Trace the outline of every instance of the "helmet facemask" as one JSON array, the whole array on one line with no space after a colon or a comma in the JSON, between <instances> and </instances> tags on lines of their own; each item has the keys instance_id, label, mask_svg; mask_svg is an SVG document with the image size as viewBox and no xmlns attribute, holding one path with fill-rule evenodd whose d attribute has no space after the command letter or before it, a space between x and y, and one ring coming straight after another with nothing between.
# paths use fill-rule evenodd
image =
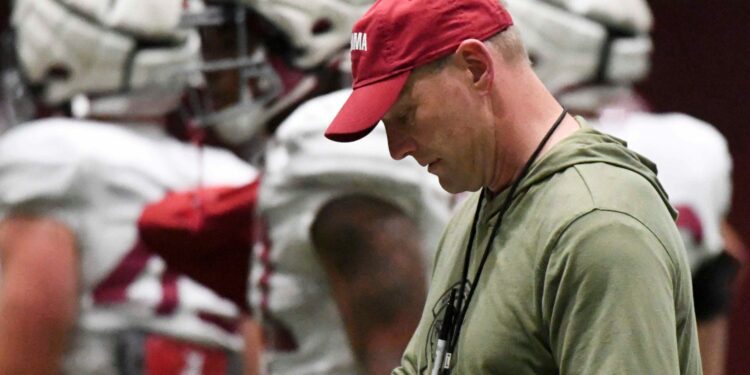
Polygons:
<instances>
[{"instance_id":1,"label":"helmet facemask","mask_svg":"<svg viewBox=\"0 0 750 375\"><path fill-rule=\"evenodd\" d=\"M273 28L245 5L235 2L213 2L200 12L188 15L182 21L198 27L201 36L203 61L198 68L204 78L204 83L200 89L192 92L190 100L195 122L198 126L209 129L224 143L237 146L252 142L254 138L265 134L270 121L314 90L317 84L316 76L289 67L281 53L288 50Z\"/></svg>"},{"instance_id":2,"label":"helmet facemask","mask_svg":"<svg viewBox=\"0 0 750 375\"><path fill-rule=\"evenodd\" d=\"M27 83L24 79L15 59L14 42L14 36L12 31L7 30L0 34L0 132L10 127L33 119L36 115L37 109L31 92Z\"/></svg>"},{"instance_id":3,"label":"helmet facemask","mask_svg":"<svg viewBox=\"0 0 750 375\"><path fill-rule=\"evenodd\" d=\"M352 25L367 9L372 0L223 0L208 1L205 10L183 19L190 25L197 25L203 41L203 63L200 70L205 78L205 85L200 91L206 98L193 100L204 105L196 114L196 122L210 129L222 141L231 145L242 145L258 136L270 133L288 113L307 98L347 86L344 76L348 76L343 52L348 50Z\"/></svg>"}]
</instances>

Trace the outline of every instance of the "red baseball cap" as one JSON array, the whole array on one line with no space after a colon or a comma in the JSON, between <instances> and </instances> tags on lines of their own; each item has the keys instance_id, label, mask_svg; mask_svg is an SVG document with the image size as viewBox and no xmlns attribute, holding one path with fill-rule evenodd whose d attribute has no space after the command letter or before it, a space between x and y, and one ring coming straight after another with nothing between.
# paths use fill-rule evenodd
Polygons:
<instances>
[{"instance_id":1,"label":"red baseball cap","mask_svg":"<svg viewBox=\"0 0 750 375\"><path fill-rule=\"evenodd\" d=\"M353 78L353 92L326 131L325 136L333 141L350 142L362 138L372 130L396 101L412 70L450 54L466 39L485 40L511 26L513 22L509 14L497 0L378 0L354 26L351 41L351 51Z\"/></svg>"}]
</instances>

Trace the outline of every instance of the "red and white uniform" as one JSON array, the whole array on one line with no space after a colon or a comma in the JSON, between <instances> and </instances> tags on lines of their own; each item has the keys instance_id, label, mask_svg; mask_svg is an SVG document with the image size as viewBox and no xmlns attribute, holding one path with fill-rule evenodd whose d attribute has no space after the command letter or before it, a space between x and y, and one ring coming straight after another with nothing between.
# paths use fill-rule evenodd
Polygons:
<instances>
[{"instance_id":1,"label":"red and white uniform","mask_svg":"<svg viewBox=\"0 0 750 375\"><path fill-rule=\"evenodd\" d=\"M239 311L233 303L165 265L164 261L147 247L139 236L138 223L146 206L156 204L169 193L195 189L199 187L239 187L257 179L257 173L253 168L227 151L208 147L202 148L175 140L156 125L121 125L57 118L32 122L10 129L0 140L0 217L16 212L37 214L55 218L74 231L78 245L80 272L80 311L75 336L66 360L66 373L99 373L111 364L110 337L126 330L151 332L196 343L234 351L241 349L242 341L236 330Z\"/></svg>"},{"instance_id":2,"label":"red and white uniform","mask_svg":"<svg viewBox=\"0 0 750 375\"><path fill-rule=\"evenodd\" d=\"M269 343L264 359L270 374L354 374L358 372L327 278L316 257L309 235L309 230L319 208L332 198L349 193L365 193L393 203L415 219L423 234L426 264L431 264L432 252L448 218L451 205L451 197L441 189L436 178L428 173L413 160L395 161L390 158L383 126L377 126L369 136L358 142L346 144L332 142L323 136L325 129L349 95L350 90L343 90L313 99L300 107L276 130L276 137L269 146L258 206L261 215L269 229L267 241L254 252L251 304L264 327Z\"/></svg>"},{"instance_id":3,"label":"red and white uniform","mask_svg":"<svg viewBox=\"0 0 750 375\"><path fill-rule=\"evenodd\" d=\"M720 229L722 221L727 215L731 199L731 176L732 162L726 141L722 135L709 124L687 115L678 113L658 114L612 109L604 111L598 122L592 123L595 128L627 141L628 147L657 163L658 178L667 192L671 202L679 212L678 225L683 235L691 268L694 272L706 260L719 254L725 249Z\"/></svg>"}]
</instances>

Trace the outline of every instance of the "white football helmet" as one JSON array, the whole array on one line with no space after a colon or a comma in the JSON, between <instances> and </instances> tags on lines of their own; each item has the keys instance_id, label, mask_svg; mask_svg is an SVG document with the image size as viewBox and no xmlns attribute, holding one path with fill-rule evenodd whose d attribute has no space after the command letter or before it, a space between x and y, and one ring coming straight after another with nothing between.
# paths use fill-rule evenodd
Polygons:
<instances>
[{"instance_id":1,"label":"white football helmet","mask_svg":"<svg viewBox=\"0 0 750 375\"><path fill-rule=\"evenodd\" d=\"M351 32L353 25L366 11L375 0L245 0L256 11L269 20L288 37L294 49L291 58L295 66L304 69L310 69L324 64L337 57L343 46L348 46L351 38Z\"/></svg>"},{"instance_id":2,"label":"white football helmet","mask_svg":"<svg viewBox=\"0 0 750 375\"><path fill-rule=\"evenodd\" d=\"M147 116L164 114L177 106L187 85L201 77L186 73L200 62L200 39L196 31L179 28L181 15L190 2L179 0L15 0L12 17L12 26L15 32L15 47L18 63L25 79L37 93L37 99L47 105L56 106L73 101L73 112L78 115L119 116Z\"/></svg>"},{"instance_id":3,"label":"white football helmet","mask_svg":"<svg viewBox=\"0 0 750 375\"><path fill-rule=\"evenodd\" d=\"M326 81L334 77L350 41L352 25L369 7L374 0L208 0L206 9L183 19L185 24L200 27L204 48L204 66L202 70L208 83L207 91L211 103L196 118L200 125L212 127L222 141L232 144L243 144L266 128L270 120L292 109L316 90L326 92L320 87L329 85Z\"/></svg>"},{"instance_id":4,"label":"white football helmet","mask_svg":"<svg viewBox=\"0 0 750 375\"><path fill-rule=\"evenodd\" d=\"M572 109L593 111L612 99L630 91L631 84L645 77L649 70L652 47L650 33L653 21L651 13L646 0L506 0L538 75L554 95L566 106Z\"/></svg>"}]
</instances>

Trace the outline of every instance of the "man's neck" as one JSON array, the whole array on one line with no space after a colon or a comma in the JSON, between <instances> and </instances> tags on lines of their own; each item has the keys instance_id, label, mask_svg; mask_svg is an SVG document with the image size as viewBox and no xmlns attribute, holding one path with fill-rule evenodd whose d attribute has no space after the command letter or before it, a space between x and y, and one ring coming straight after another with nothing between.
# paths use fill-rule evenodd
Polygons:
<instances>
[{"instance_id":1,"label":"man's neck","mask_svg":"<svg viewBox=\"0 0 750 375\"><path fill-rule=\"evenodd\" d=\"M504 107L509 109L504 117L497 119L498 129L496 142L497 146L494 174L488 187L491 192L497 193L505 189L521 176L522 170L555 122L559 117L563 109L552 96L538 81L534 75L531 80L532 89L528 91L526 95L510 96L506 98ZM578 123L571 115L566 114L558 127L543 146L538 158L540 158L556 144L580 128ZM513 108L520 109L513 112Z\"/></svg>"}]
</instances>

